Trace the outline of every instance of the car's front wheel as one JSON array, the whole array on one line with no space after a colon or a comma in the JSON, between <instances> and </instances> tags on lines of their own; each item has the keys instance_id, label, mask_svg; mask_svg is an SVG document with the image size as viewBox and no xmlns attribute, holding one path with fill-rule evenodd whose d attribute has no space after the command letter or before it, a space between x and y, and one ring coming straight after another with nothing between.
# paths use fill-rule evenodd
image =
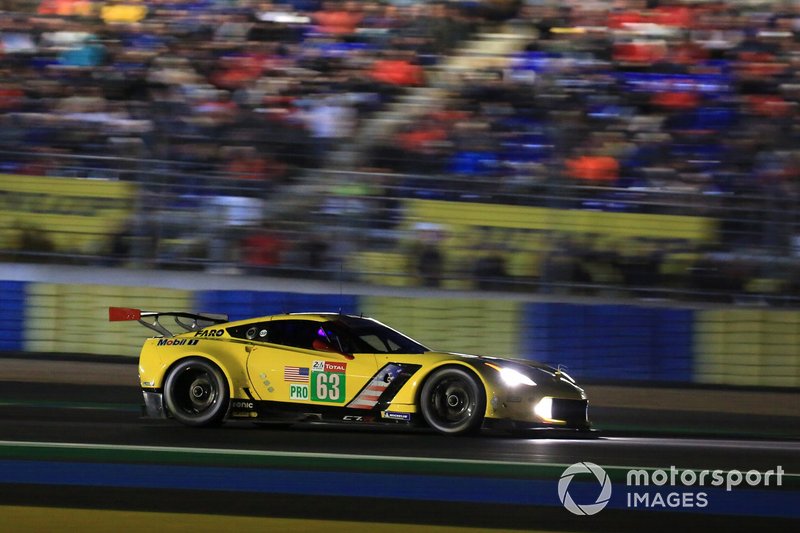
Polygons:
<instances>
[{"instance_id":1,"label":"car's front wheel","mask_svg":"<svg viewBox=\"0 0 800 533\"><path fill-rule=\"evenodd\" d=\"M229 397L227 382L221 370L214 364L206 360L198 358L191 358L179 362L169 373L164 384L164 401L169 412L177 421L190 426L208 426L220 424L224 419L227 409Z\"/></svg>"},{"instance_id":2,"label":"car's front wheel","mask_svg":"<svg viewBox=\"0 0 800 533\"><path fill-rule=\"evenodd\" d=\"M480 429L483 419L486 406L486 397L484 388L476 376L465 369L454 367L445 367L434 372L426 381L422 388L420 396L420 405L423 416L428 425L439 432L452 435L473 433Z\"/></svg>"}]
</instances>

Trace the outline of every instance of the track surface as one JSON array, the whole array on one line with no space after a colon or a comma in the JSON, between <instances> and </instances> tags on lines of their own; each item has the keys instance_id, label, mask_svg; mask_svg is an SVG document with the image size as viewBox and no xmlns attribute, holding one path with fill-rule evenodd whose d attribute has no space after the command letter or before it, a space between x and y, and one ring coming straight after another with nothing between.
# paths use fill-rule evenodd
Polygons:
<instances>
[{"instance_id":1,"label":"track surface","mask_svg":"<svg viewBox=\"0 0 800 533\"><path fill-rule=\"evenodd\" d=\"M561 469L573 463L588 461L608 468L613 466L767 471L779 465L788 473L800 473L800 440L745 440L729 438L637 437L608 433L592 439L553 438L549 435L524 438L490 434L477 438L449 438L423 431L395 431L324 425L304 425L292 427L260 427L240 422L213 429L190 429L171 422L142 419L139 414L139 394L136 387L0 382L0 441L35 443L74 443L192 449L236 450L293 454L321 454L329 458L359 456L455 460L475 465L501 463L540 465ZM670 512L639 512L611 509L592 517L575 517L560 507L535 507L494 503L479 505L455 502L403 501L385 497L337 496L335 492L322 498L315 496L203 490L118 487L111 489L79 483L67 491L57 485L6 481L0 485L0 505L32 505L240 515L454 525L458 526L564 530L665 530L723 527L729 530L763 526L763 519L699 515ZM206 459L198 475L222 465L213 458ZM773 519L774 526L795 523L790 519ZM153 463L172 462L155 457ZM77 461L92 461L91 456Z\"/></svg>"}]
</instances>

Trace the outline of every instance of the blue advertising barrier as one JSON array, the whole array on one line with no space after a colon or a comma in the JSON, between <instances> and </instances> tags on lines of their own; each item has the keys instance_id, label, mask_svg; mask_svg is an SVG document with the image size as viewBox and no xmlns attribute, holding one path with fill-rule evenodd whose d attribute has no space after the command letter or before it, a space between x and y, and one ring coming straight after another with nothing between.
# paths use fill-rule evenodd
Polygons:
<instances>
[{"instance_id":1,"label":"blue advertising barrier","mask_svg":"<svg viewBox=\"0 0 800 533\"><path fill-rule=\"evenodd\" d=\"M583 379L644 380L678 382L691 382L693 377L693 334L694 312L686 309L652 308L623 305L596 305L553 303L535 303L524 306L522 337L520 344L524 357L567 367L568 372Z\"/></svg>"},{"instance_id":2,"label":"blue advertising barrier","mask_svg":"<svg viewBox=\"0 0 800 533\"><path fill-rule=\"evenodd\" d=\"M25 295L26 282L10 281L0 281L0 350L9 351L19 351L23 349L23 335L24 331L26 294Z\"/></svg>"}]
</instances>

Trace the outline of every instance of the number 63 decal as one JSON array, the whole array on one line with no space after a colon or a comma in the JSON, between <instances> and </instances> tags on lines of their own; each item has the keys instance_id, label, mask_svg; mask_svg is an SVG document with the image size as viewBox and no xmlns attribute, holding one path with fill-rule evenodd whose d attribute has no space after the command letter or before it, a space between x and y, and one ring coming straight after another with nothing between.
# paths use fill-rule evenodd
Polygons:
<instances>
[{"instance_id":1,"label":"number 63 decal","mask_svg":"<svg viewBox=\"0 0 800 533\"><path fill-rule=\"evenodd\" d=\"M312 372L311 387L311 397L312 401L326 402L343 403L345 399L345 389L346 375L342 373Z\"/></svg>"}]
</instances>

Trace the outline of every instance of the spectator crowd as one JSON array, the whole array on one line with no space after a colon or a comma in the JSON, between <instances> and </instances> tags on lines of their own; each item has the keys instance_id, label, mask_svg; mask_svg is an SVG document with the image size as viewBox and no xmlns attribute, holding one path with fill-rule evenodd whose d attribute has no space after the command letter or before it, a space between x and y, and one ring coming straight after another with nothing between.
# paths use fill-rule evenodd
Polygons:
<instances>
[{"instance_id":1,"label":"spectator crowd","mask_svg":"<svg viewBox=\"0 0 800 533\"><path fill-rule=\"evenodd\" d=\"M423 65L430 65L473 28L480 15L456 3L288 0L272 2L201 0L45 0L27 10L4 12L0 22L0 113L4 172L57 173L38 154L106 155L180 162L184 171L220 171L247 179L260 179L259 188L266 191L290 177L295 168L320 166L329 148L352 136L360 120L382 106L404 87L424 83Z\"/></svg>"},{"instance_id":2,"label":"spectator crowd","mask_svg":"<svg viewBox=\"0 0 800 533\"><path fill-rule=\"evenodd\" d=\"M286 187L304 169L325 167L333 150L358 139L359 127L410 89L436 83L429 77L477 30L502 21L504 30L531 36L521 50L474 70L463 71L432 110L372 144L366 167L380 171L379 185L364 190L425 199L521 204L559 208L690 214L720 218L722 231L713 256L735 257L737 252L789 256L798 231L795 218L800 168L798 105L800 94L800 7L791 2L633 0L556 2L547 0L424 1L210 0L13 0L4 2L0 32L0 171L8 174L73 175L63 162L74 161L93 177L115 176L116 168L147 160L150 177L157 176L162 193L193 187L209 197L237 194L264 200ZM275 266L290 246L262 227L245 240L244 255L259 265ZM487 243L493 254L481 258L476 269L495 281L505 276L499 243ZM558 257L583 255L570 245L558 248ZM631 261L653 269L652 252ZM322 245L304 243L317 263ZM552 255L542 270L562 271ZM587 281L585 269L580 274L563 281ZM749 276L766 277L758 265Z\"/></svg>"}]
</instances>

